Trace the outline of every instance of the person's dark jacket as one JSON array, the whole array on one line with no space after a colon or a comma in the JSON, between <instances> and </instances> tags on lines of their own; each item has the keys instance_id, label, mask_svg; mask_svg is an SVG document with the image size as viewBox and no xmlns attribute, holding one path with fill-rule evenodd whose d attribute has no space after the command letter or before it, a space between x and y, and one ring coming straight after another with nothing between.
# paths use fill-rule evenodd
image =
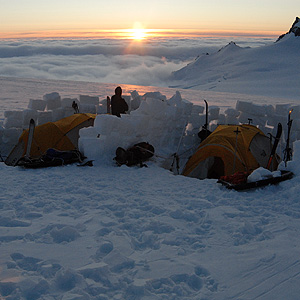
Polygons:
<instances>
[{"instance_id":1,"label":"person's dark jacket","mask_svg":"<svg viewBox=\"0 0 300 300\"><path fill-rule=\"evenodd\" d=\"M125 114L126 111L128 111L128 106L125 100L121 97L117 95L113 95L111 99L111 111L112 115L116 115L116 116L120 117L120 114Z\"/></svg>"}]
</instances>

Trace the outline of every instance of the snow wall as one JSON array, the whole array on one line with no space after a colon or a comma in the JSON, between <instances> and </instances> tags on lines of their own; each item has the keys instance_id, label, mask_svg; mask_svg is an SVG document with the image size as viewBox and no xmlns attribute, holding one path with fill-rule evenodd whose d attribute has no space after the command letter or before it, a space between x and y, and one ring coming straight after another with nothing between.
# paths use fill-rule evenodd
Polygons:
<instances>
[{"instance_id":1,"label":"snow wall","mask_svg":"<svg viewBox=\"0 0 300 300\"><path fill-rule=\"evenodd\" d=\"M158 157L166 158L177 152L184 153L187 158L200 143L197 133L205 123L205 106L196 105L182 98L178 91L169 100L159 92L150 92L141 96L136 90L124 96L129 108L128 114L122 115L121 118L106 114L106 99L101 100L97 97L85 95L81 95L77 98L67 98L61 99L59 93L55 92L45 95L40 99L30 99L27 110L19 111L8 111L4 113L5 118L3 123L0 127L0 153L5 158L17 142L22 130L28 128L30 118L35 120L37 125L61 119L74 113L72 106L73 102L77 103L80 112L97 114L94 126L80 130L79 148L90 159L111 163L117 147L127 148L138 142L144 141L152 144ZM291 116L293 120L292 128L291 143L300 139L300 106L292 106L288 104L276 105L259 105L244 101L237 101L236 106L228 108L224 111L218 106L209 106L209 128L212 132L218 124L230 124L251 123L257 126L266 134L270 133L274 135L278 122L282 123L284 130L282 137L282 145L286 139L288 111L292 111Z\"/></svg>"}]
</instances>

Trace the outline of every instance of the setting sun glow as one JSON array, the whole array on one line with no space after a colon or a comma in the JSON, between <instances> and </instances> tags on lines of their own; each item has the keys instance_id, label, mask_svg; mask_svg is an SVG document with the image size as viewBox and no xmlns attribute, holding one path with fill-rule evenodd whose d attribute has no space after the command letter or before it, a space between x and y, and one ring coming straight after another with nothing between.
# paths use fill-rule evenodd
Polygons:
<instances>
[{"instance_id":1,"label":"setting sun glow","mask_svg":"<svg viewBox=\"0 0 300 300\"><path fill-rule=\"evenodd\" d=\"M132 29L130 29L126 30L128 34L128 37L131 39L138 41L145 39L147 36L147 34L148 30L144 28L142 24L139 22L135 22Z\"/></svg>"},{"instance_id":2,"label":"setting sun glow","mask_svg":"<svg viewBox=\"0 0 300 300\"><path fill-rule=\"evenodd\" d=\"M146 38L147 34L146 30L141 28L139 28L135 29L129 30L130 35L132 39L137 40L141 40Z\"/></svg>"}]
</instances>

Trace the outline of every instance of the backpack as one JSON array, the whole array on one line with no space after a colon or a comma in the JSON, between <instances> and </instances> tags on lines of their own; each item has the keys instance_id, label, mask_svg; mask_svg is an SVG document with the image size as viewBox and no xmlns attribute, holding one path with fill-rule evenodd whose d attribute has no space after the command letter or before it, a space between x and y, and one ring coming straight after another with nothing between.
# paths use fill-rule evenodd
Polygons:
<instances>
[{"instance_id":1,"label":"backpack","mask_svg":"<svg viewBox=\"0 0 300 300\"><path fill-rule=\"evenodd\" d=\"M120 147L119 146L116 150L116 156L114 159L117 163L119 166L125 164L128 166L139 165L142 167L147 165L143 164L143 162L144 162L151 158L154 154L154 147L150 144L146 142L140 142L131 147L126 150Z\"/></svg>"}]
</instances>

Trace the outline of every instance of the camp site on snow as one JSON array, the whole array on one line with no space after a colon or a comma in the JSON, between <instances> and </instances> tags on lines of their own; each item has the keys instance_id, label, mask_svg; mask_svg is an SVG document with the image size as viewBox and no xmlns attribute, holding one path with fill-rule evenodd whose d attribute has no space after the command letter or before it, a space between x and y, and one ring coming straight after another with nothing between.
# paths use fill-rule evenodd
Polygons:
<instances>
[{"instance_id":1,"label":"camp site on snow","mask_svg":"<svg viewBox=\"0 0 300 300\"><path fill-rule=\"evenodd\" d=\"M262 122L268 123L268 111L277 109L269 106L260 106L241 102L237 102L236 109L230 108L225 111L225 117L220 112L218 106L209 108L208 102L204 100L205 106L197 106L182 98L178 91L170 100L160 93L147 93L142 97L135 91L126 100L129 104L128 112L118 117L110 114L110 109L108 101L103 101L103 109L101 113L81 112L78 104L73 100L71 111L67 117L35 126L35 119L30 119L29 128L23 131L18 141L5 159L5 163L10 166L18 166L26 168L38 168L58 166L75 163L79 166L93 166L93 161L110 161L119 166L124 164L128 166L147 166L146 161L150 159L177 174L201 179L213 178L229 189L244 190L280 182L291 178L293 174L287 170L278 171L278 167L291 159L291 113L293 108L284 106L289 109L287 125L283 127L280 122L263 129ZM245 117L250 105L254 105L249 116L253 118L253 110L264 111L265 121L260 117L260 125L250 124L252 119ZM278 146L279 141L283 142L282 132L286 132L287 136L286 146L284 150L284 159L279 155ZM253 176L255 180L246 180L254 172L259 172L261 176ZM51 93L50 97L57 97L58 93ZM227 121L233 124L223 124Z\"/></svg>"}]
</instances>

